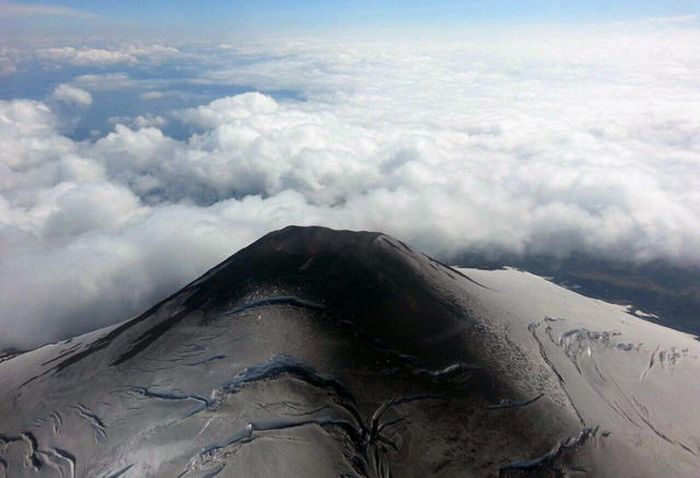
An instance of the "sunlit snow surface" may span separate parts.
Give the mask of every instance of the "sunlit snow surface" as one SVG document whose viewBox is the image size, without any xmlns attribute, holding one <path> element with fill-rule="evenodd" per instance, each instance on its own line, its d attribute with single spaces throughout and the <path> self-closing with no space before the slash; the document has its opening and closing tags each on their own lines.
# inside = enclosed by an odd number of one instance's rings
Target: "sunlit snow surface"
<svg viewBox="0 0 700 478">
<path fill-rule="evenodd" d="M 700 345 L 693 337 L 635 317 L 625 308 L 582 296 L 536 276 L 515 270 L 452 270 L 384 235 L 333 231 L 319 228 L 288 228 L 269 235 L 235 255 L 169 299 L 133 320 L 0 361 L 0 476 L 127 477 L 158 476 L 414 477 L 523 476 L 696 476 L 700 467 Z"/>
</svg>

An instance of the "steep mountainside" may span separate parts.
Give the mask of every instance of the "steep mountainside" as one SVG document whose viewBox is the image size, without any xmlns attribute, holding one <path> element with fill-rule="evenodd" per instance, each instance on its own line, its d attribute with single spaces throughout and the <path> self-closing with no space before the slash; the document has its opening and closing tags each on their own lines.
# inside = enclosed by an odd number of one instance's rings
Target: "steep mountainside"
<svg viewBox="0 0 700 478">
<path fill-rule="evenodd" d="M 267 235 L 138 317 L 98 331 L 18 355 L 0 357 L 0 476 L 191 477 L 423 477 L 696 476 L 700 465 L 700 345 L 692 336 L 639 319 L 623 307 L 588 298 L 517 270 L 486 271 L 450 268 L 383 234 L 291 227 Z"/>
</svg>

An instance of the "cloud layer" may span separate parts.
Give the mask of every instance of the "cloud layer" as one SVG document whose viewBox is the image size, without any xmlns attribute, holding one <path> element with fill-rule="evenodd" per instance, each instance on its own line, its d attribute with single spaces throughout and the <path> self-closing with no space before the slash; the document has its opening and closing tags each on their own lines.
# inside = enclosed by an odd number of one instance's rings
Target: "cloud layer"
<svg viewBox="0 0 700 478">
<path fill-rule="evenodd" d="M 3 292 L 0 304 L 1 347 L 23 347 L 101 326 L 138 312 L 267 231 L 292 223 L 387 231 L 448 260 L 470 251 L 565 255 L 573 251 L 635 261 L 655 259 L 700 265 L 700 94 L 696 81 L 700 76 L 699 33 L 694 29 L 667 29 L 639 31 L 551 33 L 524 37 L 516 35 L 457 42 L 371 44 L 297 43 L 242 48 L 232 44 L 188 53 L 199 73 L 187 81 L 197 86 L 245 85 L 261 91 L 294 91 L 289 99 L 253 92 L 225 97 L 164 116 L 139 116 L 116 124 L 111 134 L 88 141 L 75 141 L 61 134 L 64 120 L 44 101 L 18 99 L 0 102 L 0 281 Z M 94 93 L 110 87 L 97 76 L 57 87 L 52 99 L 89 107 Z M 52 57 L 50 61 L 106 63 L 89 49 L 76 48 Z M 185 139 L 174 139 L 160 129 L 170 120 L 190 130 Z M 106 75 L 139 89 L 140 83 L 115 70 Z M 157 101 L 151 80 L 142 84 L 144 97 Z M 134 45 L 114 52 L 136 57 Z"/>
</svg>

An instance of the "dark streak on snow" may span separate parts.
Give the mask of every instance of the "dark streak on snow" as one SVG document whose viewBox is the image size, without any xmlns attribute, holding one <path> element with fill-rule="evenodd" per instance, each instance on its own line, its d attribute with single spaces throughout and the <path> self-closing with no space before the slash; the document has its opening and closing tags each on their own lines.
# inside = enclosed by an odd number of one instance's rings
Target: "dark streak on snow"
<svg viewBox="0 0 700 478">
<path fill-rule="evenodd" d="M 142 386 L 130 386 L 129 388 L 133 391 L 147 398 L 151 398 L 174 401 L 193 401 L 198 402 L 200 406 L 196 407 L 187 414 L 187 416 L 191 416 L 211 406 L 211 402 L 207 399 L 198 395 L 188 394 L 183 394 L 173 391 L 168 391 L 158 392 Z"/>
<path fill-rule="evenodd" d="M 187 363 L 183 365 L 187 366 L 194 366 L 203 365 L 212 362 L 224 359 L 226 358 L 226 355 L 216 355 L 212 356 L 197 362 Z"/>
<path fill-rule="evenodd" d="M 75 478 L 76 474 L 77 460 L 75 456 L 71 453 L 63 449 L 59 448 L 53 448 L 52 451 L 57 455 L 69 462 L 69 466 L 71 471 L 71 478 Z"/>
<path fill-rule="evenodd" d="M 437 264 L 441 266 L 448 272 L 457 274 L 463 278 L 476 285 L 487 290 L 491 290 L 489 287 L 475 280 L 463 273 L 458 270 L 447 265 L 438 260 L 424 254 L 425 257 L 432 263 Z"/>
<path fill-rule="evenodd" d="M 541 321 L 539 322 L 534 322 L 528 325 L 528 329 L 536 342 L 537 343 L 539 352 L 543 360 L 556 376 L 559 382 L 561 390 L 563 391 L 569 402 L 569 403 L 583 427 L 586 427 L 586 424 L 568 392 L 565 385 L 565 381 L 563 377 L 558 371 L 549 357 L 547 353 L 544 345 L 537 335 L 537 330 L 542 323 Z"/>
<path fill-rule="evenodd" d="M 71 407 L 77 410 L 79 415 L 89 422 L 101 438 L 105 438 L 106 434 L 106 427 L 102 419 L 82 404 L 78 404 L 78 405 Z"/>
<path fill-rule="evenodd" d="M 556 461 L 565 451 L 574 450 L 584 444 L 598 433 L 598 427 L 594 428 L 585 427 L 577 435 L 570 437 L 564 441 L 560 441 L 545 455 L 531 460 L 516 462 L 499 469 L 499 478 L 509 478 L 530 476 L 535 477 L 556 477 L 563 476 L 563 470 L 556 466 Z"/>
<path fill-rule="evenodd" d="M 293 296 L 276 296 L 274 297 L 268 297 L 240 305 L 236 308 L 225 313 L 224 316 L 232 316 L 254 308 L 262 307 L 272 305 L 287 305 L 315 310 L 325 310 L 325 305 Z"/>
<path fill-rule="evenodd" d="M 128 470 L 132 468 L 135 464 L 131 464 L 123 468 L 112 474 L 105 476 L 105 478 L 119 478 L 125 475 Z"/>
<path fill-rule="evenodd" d="M 183 309 L 170 317 L 158 323 L 149 329 L 135 340 L 131 348 L 119 356 L 118 358 L 109 364 L 112 366 L 116 366 L 123 363 L 141 352 L 170 329 L 185 318 L 191 311 L 191 309 Z"/>
<path fill-rule="evenodd" d="M 47 365 L 51 363 L 55 362 L 71 354 L 77 350 L 82 344 L 78 343 L 64 350 L 59 354 L 53 358 L 49 360 L 42 363 L 42 365 Z"/>
<path fill-rule="evenodd" d="M 534 403 L 545 395 L 541 393 L 536 396 L 530 399 L 516 401 L 508 399 L 503 399 L 497 404 L 492 405 L 488 405 L 487 408 L 493 410 L 500 409 L 504 409 L 517 408 L 524 407 L 533 403 Z"/>
</svg>

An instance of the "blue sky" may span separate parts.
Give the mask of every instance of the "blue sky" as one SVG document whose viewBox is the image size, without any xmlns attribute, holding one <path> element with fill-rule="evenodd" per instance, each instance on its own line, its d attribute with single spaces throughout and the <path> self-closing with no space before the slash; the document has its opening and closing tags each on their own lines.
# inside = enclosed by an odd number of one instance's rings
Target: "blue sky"
<svg viewBox="0 0 700 478">
<path fill-rule="evenodd" d="M 213 0 L 201 1 L 154 1 L 114 0 L 93 1 L 80 0 L 67 2 L 0 2 L 0 26 L 16 35 L 40 35 L 44 33 L 94 33 L 173 34 L 173 28 L 178 28 L 177 34 L 203 36 L 226 33 L 309 33 L 340 29 L 425 28 L 455 27 L 484 24 L 514 24 L 587 23 L 697 14 L 700 10 L 700 0 L 619 0 L 613 1 L 597 0 L 575 1 L 533 0 L 514 1 L 510 0 L 393 0 L 380 2 L 368 0 L 309 0 L 287 1 L 280 0 L 236 1 Z"/>
</svg>

